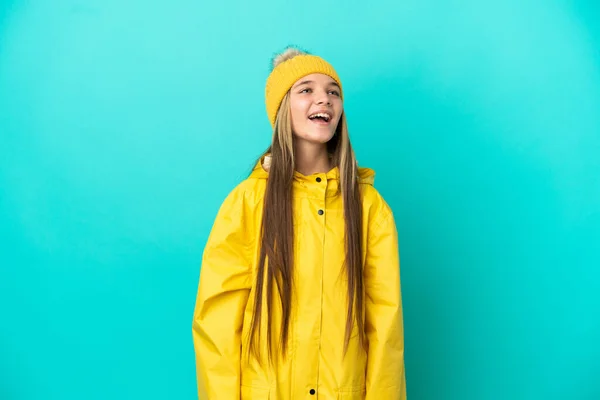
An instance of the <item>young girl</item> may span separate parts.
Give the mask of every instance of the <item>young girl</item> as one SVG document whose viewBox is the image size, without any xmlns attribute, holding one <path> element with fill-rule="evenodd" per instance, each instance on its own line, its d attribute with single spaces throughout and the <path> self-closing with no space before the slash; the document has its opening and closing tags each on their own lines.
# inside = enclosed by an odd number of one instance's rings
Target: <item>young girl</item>
<svg viewBox="0 0 600 400">
<path fill-rule="evenodd" d="M 193 329 L 199 398 L 203 400 L 346 399 L 393 400 L 406 399 L 403 327 L 397 234 L 394 218 L 389 206 L 373 186 L 375 172 L 366 168 L 359 168 L 350 142 L 344 113 L 342 84 L 334 68 L 322 58 L 290 48 L 275 58 L 272 71 L 266 83 L 266 110 L 273 129 L 271 146 L 259 159 L 249 177 L 232 190 L 220 208 L 204 250 L 193 322 Z"/>
</svg>

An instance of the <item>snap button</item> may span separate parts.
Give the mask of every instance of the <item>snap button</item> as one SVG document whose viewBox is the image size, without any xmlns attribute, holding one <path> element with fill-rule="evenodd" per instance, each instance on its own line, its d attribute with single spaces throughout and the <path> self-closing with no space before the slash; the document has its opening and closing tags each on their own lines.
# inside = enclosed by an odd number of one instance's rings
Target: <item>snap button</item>
<svg viewBox="0 0 600 400">
<path fill-rule="evenodd" d="M 314 395 L 316 393 L 315 389 L 310 389 L 309 393 L 312 395 Z"/>
<path fill-rule="evenodd" d="M 321 178 L 319 177 L 317 177 L 316 180 L 317 182 L 321 182 Z"/>
<path fill-rule="evenodd" d="M 324 211 L 320 209 L 319 208 L 318 213 L 319 215 L 323 215 Z"/>
</svg>

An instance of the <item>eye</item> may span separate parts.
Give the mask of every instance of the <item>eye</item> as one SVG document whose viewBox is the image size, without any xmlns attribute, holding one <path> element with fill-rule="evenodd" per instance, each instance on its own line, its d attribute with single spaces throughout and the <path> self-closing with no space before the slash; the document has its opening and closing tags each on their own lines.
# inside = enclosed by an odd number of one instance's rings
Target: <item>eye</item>
<svg viewBox="0 0 600 400">
<path fill-rule="evenodd" d="M 313 90 L 309 88 L 305 88 L 303 89 L 298 93 L 309 93 Z"/>
<path fill-rule="evenodd" d="M 335 90 L 331 90 L 330 93 L 334 95 L 339 97 L 340 95 L 339 91 Z"/>
</svg>

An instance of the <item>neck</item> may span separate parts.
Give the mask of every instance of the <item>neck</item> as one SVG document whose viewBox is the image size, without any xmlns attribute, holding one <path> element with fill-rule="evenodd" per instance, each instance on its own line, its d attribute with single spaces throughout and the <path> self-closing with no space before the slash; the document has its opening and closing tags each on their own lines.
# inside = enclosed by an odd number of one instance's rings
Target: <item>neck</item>
<svg viewBox="0 0 600 400">
<path fill-rule="evenodd" d="M 295 156 L 296 170 L 305 176 L 317 173 L 327 173 L 331 168 L 331 163 L 327 152 L 327 148 L 325 144 L 318 144 L 303 142 L 295 143 Z"/>
</svg>

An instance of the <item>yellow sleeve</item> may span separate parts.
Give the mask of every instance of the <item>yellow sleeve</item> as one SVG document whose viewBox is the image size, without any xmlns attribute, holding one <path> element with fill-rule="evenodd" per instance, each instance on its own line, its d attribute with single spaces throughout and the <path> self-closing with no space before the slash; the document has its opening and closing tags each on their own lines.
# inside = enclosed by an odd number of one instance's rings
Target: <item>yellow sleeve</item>
<svg viewBox="0 0 600 400">
<path fill-rule="evenodd" d="M 406 400 L 406 383 L 405 376 L 403 320 L 400 277 L 400 268 L 397 231 L 393 215 L 388 208 L 388 214 L 379 224 L 371 229 L 368 240 L 365 267 L 366 313 L 366 332 L 369 345 L 368 350 L 366 381 L 366 400 Z"/>
<path fill-rule="evenodd" d="M 240 367 L 241 337 L 243 314 L 248 298 L 251 286 L 251 253 L 247 233 L 253 231 L 247 226 L 252 217 L 245 212 L 244 191 L 236 188 L 228 196 L 220 207 L 208 238 L 203 254 L 192 326 L 193 341 L 195 351 L 198 399 L 203 400 L 240 400 Z"/>
</svg>

